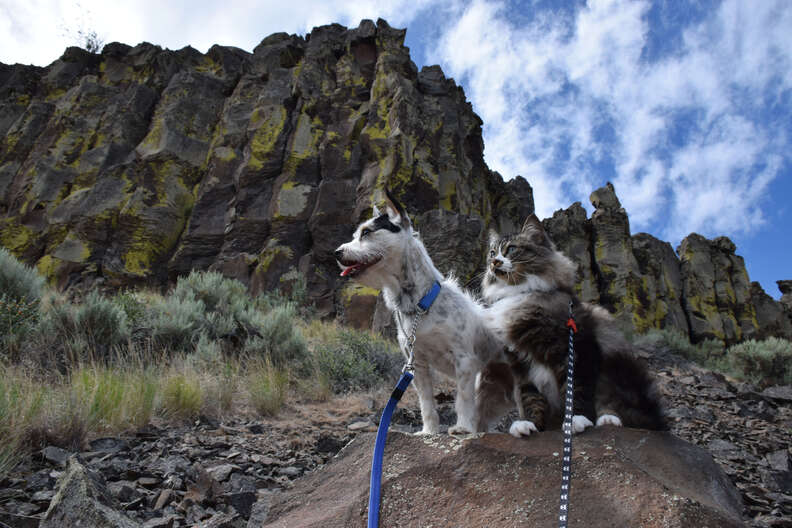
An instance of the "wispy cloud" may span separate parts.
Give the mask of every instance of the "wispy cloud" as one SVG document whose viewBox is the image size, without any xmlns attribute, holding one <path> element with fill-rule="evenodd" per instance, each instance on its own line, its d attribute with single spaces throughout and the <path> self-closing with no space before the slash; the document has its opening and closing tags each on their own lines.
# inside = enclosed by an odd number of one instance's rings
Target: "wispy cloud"
<svg viewBox="0 0 792 528">
<path fill-rule="evenodd" d="M 612 180 L 636 230 L 649 228 L 675 240 L 696 229 L 707 234 L 745 232 L 763 222 L 762 198 L 788 157 L 787 129 L 792 115 L 788 101 L 792 87 L 792 7 L 784 1 L 752 3 L 728 0 L 716 5 L 712 13 L 669 35 L 652 27 L 654 14 L 649 1 L 593 0 L 573 13 L 539 12 L 527 26 L 516 26 L 505 2 L 474 0 L 460 11 L 458 19 L 445 31 L 435 59 L 445 65 L 449 74 L 465 80 L 468 95 L 485 123 L 486 158 L 490 166 L 508 178 L 521 173 L 533 184 L 538 212 L 545 216 L 577 199 L 586 204 L 588 193 L 607 179 Z M 652 40 L 672 37 L 679 41 L 676 47 Z M 666 49 L 648 59 L 647 50 Z"/>
</svg>

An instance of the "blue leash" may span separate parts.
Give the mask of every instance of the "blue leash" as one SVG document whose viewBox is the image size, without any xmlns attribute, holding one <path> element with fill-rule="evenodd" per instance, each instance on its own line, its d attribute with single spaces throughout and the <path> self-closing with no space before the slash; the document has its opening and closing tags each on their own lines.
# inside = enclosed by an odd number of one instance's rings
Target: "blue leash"
<svg viewBox="0 0 792 528">
<path fill-rule="evenodd" d="M 439 294 L 441 286 L 436 280 L 427 294 L 419 301 L 418 306 L 409 337 L 407 347 L 408 362 L 404 367 L 402 374 L 384 410 L 378 427 L 372 463 L 370 482 L 370 491 L 368 509 L 368 528 L 379 528 L 379 510 L 381 494 L 381 483 L 383 456 L 392 415 L 400 400 L 413 378 L 412 370 L 413 356 L 412 348 L 415 341 L 415 334 L 421 318 L 429 309 Z"/>
<path fill-rule="evenodd" d="M 381 480 L 383 457 L 388 431 L 392 415 L 399 401 L 414 377 L 410 372 L 404 372 L 396 385 L 384 410 L 380 421 L 377 433 L 371 471 L 369 505 L 368 528 L 377 528 L 379 524 L 379 510 L 381 491 Z"/>
</svg>

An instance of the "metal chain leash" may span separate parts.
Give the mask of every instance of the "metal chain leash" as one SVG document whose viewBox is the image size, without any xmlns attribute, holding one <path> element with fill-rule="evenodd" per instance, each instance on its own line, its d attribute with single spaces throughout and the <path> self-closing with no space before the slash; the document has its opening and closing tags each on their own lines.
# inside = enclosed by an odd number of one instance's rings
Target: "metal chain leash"
<svg viewBox="0 0 792 528">
<path fill-rule="evenodd" d="M 559 528 L 567 528 L 569 507 L 569 498 L 571 475 L 573 408 L 573 397 L 574 383 L 573 379 L 574 369 L 574 335 L 577 331 L 572 309 L 574 303 L 570 299 L 569 304 L 569 318 L 567 322 L 569 329 L 569 344 L 568 359 L 567 382 L 563 428 L 563 436 L 562 479 L 560 497 Z"/>
<path fill-rule="evenodd" d="M 413 318 L 410 330 L 405 347 L 405 353 L 408 357 L 407 362 L 402 369 L 402 373 L 407 372 L 413 372 L 414 370 L 413 364 L 414 358 L 414 346 L 416 339 L 417 330 L 421 320 L 427 311 L 417 307 L 415 315 Z"/>
</svg>

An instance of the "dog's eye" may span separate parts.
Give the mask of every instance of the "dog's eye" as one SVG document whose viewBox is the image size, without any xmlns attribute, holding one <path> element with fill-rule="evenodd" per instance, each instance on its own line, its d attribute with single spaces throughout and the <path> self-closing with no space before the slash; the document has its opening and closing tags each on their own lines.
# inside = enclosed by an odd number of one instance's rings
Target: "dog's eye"
<svg viewBox="0 0 792 528">
<path fill-rule="evenodd" d="M 361 230 L 360 239 L 361 237 L 361 239 L 372 232 L 372 230 L 368 228 L 365 228 Z"/>
</svg>

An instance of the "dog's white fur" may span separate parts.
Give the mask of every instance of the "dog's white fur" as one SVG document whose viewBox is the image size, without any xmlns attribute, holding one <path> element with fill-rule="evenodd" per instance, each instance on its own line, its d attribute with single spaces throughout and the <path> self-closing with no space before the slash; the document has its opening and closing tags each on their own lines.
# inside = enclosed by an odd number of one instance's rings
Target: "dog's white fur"
<svg viewBox="0 0 792 528">
<path fill-rule="evenodd" d="M 439 418 L 433 394 L 433 369 L 455 378 L 457 424 L 449 429 L 450 434 L 473 432 L 477 423 L 474 386 L 476 375 L 488 362 L 503 357 L 503 345 L 483 323 L 482 315 L 483 307 L 470 295 L 461 289 L 453 277 L 444 278 L 434 265 L 418 235 L 413 230 L 409 219 L 401 207 L 388 200 L 385 210 L 390 222 L 401 229 L 396 233 L 382 228 L 375 230 L 375 221 L 379 214 L 375 207 L 374 217 L 358 226 L 351 241 L 341 245 L 336 253 L 342 268 L 346 267 L 342 261 L 371 264 L 353 278 L 357 281 L 372 288 L 382 290 L 385 303 L 393 313 L 397 323 L 399 344 L 404 351 L 418 302 L 430 290 L 435 280 L 441 283 L 441 291 L 417 329 L 414 351 L 415 385 L 419 398 L 423 425 L 421 434 L 434 434 L 439 432 Z"/>
</svg>

